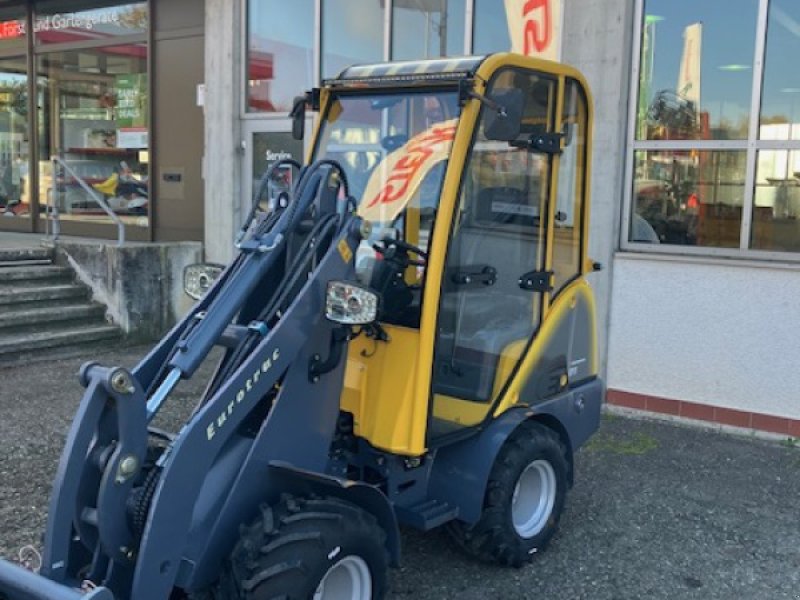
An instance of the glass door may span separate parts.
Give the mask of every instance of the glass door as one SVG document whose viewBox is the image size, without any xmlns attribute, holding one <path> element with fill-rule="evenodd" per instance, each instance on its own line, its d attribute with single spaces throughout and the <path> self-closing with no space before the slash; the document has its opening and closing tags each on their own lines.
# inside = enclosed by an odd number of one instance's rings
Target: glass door
<svg viewBox="0 0 800 600">
<path fill-rule="evenodd" d="M 429 432 L 429 442 L 480 423 L 485 419 L 512 376 L 539 326 L 545 292 L 549 290 L 550 273 L 545 270 L 546 225 L 551 180 L 552 158 L 546 154 L 531 152 L 521 146 L 487 139 L 481 122 L 464 174 L 442 280 L 432 379 L 433 403 Z M 524 93 L 523 134 L 552 133 L 556 79 L 508 68 L 495 76 L 490 84 L 489 96 L 495 90 L 518 89 Z"/>
<path fill-rule="evenodd" d="M 239 222 L 243 222 L 251 206 L 260 181 L 265 172 L 276 162 L 290 157 L 303 165 L 305 159 L 306 141 L 310 138 L 311 120 L 306 121 L 306 140 L 295 140 L 291 133 L 291 121 L 287 119 L 260 119 L 258 120 L 245 120 L 243 127 L 243 134 L 245 153 L 243 169 L 242 201 Z M 293 176 L 292 169 L 282 169 L 274 184 L 269 187 L 268 193 L 272 198 L 282 189 L 291 185 Z"/>
</svg>

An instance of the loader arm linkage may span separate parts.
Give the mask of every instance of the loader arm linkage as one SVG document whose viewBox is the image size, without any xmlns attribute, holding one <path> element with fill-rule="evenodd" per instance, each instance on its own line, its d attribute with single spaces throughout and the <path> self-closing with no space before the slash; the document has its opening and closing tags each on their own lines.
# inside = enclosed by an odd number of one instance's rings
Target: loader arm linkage
<svg viewBox="0 0 800 600">
<path fill-rule="evenodd" d="M 47 526 L 41 576 L 0 561 L 0 598 L 11 600 L 143 599 L 168 600 L 174 587 L 209 585 L 201 565 L 213 565 L 217 573 L 243 516 L 249 518 L 259 503 L 280 493 L 278 484 L 269 485 L 272 461 L 315 472 L 324 472 L 337 415 L 344 360 L 328 365 L 322 374 L 308 378 L 313 357 L 328 356 L 333 345 L 346 343 L 348 337 L 323 317 L 327 281 L 354 278 L 353 256 L 365 229 L 360 218 L 352 215 L 344 171 L 331 161 L 321 161 L 303 169 L 285 205 L 268 214 L 253 212 L 237 245 L 240 252 L 199 303 L 135 369 L 105 368 L 91 362 L 81 367 L 80 380 L 86 391 L 66 442 L 55 481 Z M 227 348 L 200 404 L 177 435 L 168 440 L 161 436 L 157 465 L 147 464 L 154 445 L 147 427 L 179 381 L 190 378 L 215 346 Z M 311 420 L 315 424 L 299 449 L 291 432 Z M 88 595 L 79 590 L 88 582 L 93 589 Z M 256 432 L 245 432 L 254 420 Z"/>
</svg>

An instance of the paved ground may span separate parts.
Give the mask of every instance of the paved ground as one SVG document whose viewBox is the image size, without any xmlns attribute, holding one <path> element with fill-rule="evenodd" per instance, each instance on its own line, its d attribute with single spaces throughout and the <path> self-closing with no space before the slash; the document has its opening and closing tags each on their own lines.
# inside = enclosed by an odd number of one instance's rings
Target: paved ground
<svg viewBox="0 0 800 600">
<path fill-rule="evenodd" d="M 479 564 L 457 552 L 443 533 L 423 534 L 404 532 L 404 566 L 391 577 L 391 598 L 420 600 L 463 599 L 641 599 L 800 599 L 800 448 L 670 425 L 607 416 L 590 446 L 578 455 L 576 484 L 570 495 L 561 530 L 548 550 L 530 566 L 516 571 Z M 132 365 L 144 349 L 131 349 L 0 369 L 0 556 L 14 557 L 19 546 L 38 542 L 51 481 L 63 439 L 81 392 L 74 376 L 80 363 L 91 357 L 108 364 Z M 190 388 L 179 394 L 188 404 L 194 392 Z"/>
</svg>

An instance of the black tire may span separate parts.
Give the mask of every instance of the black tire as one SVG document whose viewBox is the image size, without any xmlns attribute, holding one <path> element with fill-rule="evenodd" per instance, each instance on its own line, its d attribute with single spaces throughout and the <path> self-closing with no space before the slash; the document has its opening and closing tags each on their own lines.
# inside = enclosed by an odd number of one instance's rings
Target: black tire
<svg viewBox="0 0 800 600">
<path fill-rule="evenodd" d="M 482 513 L 478 522 L 471 526 L 457 520 L 448 526 L 448 530 L 459 547 L 471 555 L 488 562 L 498 563 L 505 566 L 520 567 L 531 561 L 536 553 L 544 550 L 556 531 L 564 507 L 568 485 L 568 462 L 566 450 L 558 435 L 548 427 L 534 422 L 525 423 L 506 441 L 493 466 L 487 485 Z M 541 466 L 544 460 L 552 468 L 555 484 L 555 497 L 550 511 L 541 529 L 526 537 L 521 536 L 513 520 L 512 506 L 515 489 L 523 472 L 535 462 Z"/>
<path fill-rule="evenodd" d="M 215 593 L 216 598 L 228 600 L 306 600 L 311 598 L 326 575 L 335 565 L 341 565 L 354 556 L 368 567 L 373 599 L 383 598 L 386 588 L 388 557 L 385 545 L 386 534 L 373 515 L 348 502 L 333 498 L 299 498 L 286 496 L 274 507 L 262 506 L 261 516 L 249 526 L 242 528 L 239 539 Z"/>
</svg>

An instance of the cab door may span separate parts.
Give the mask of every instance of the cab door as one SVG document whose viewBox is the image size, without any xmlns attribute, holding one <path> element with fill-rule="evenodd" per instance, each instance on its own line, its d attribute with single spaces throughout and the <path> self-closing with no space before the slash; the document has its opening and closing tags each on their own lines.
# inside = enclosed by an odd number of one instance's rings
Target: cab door
<svg viewBox="0 0 800 600">
<path fill-rule="evenodd" d="M 552 283 L 552 273 L 546 270 L 547 226 L 554 155 L 486 139 L 483 121 L 488 111 L 484 107 L 470 156 L 465 166 L 442 278 L 438 324 L 435 338 L 431 417 L 428 429 L 428 444 L 482 422 L 486 418 L 533 338 L 541 322 L 547 293 Z M 524 98 L 521 141 L 535 134 L 553 133 L 558 80 L 553 76 L 515 68 L 498 70 L 490 82 L 487 95 L 509 88 L 522 89 Z"/>
</svg>

